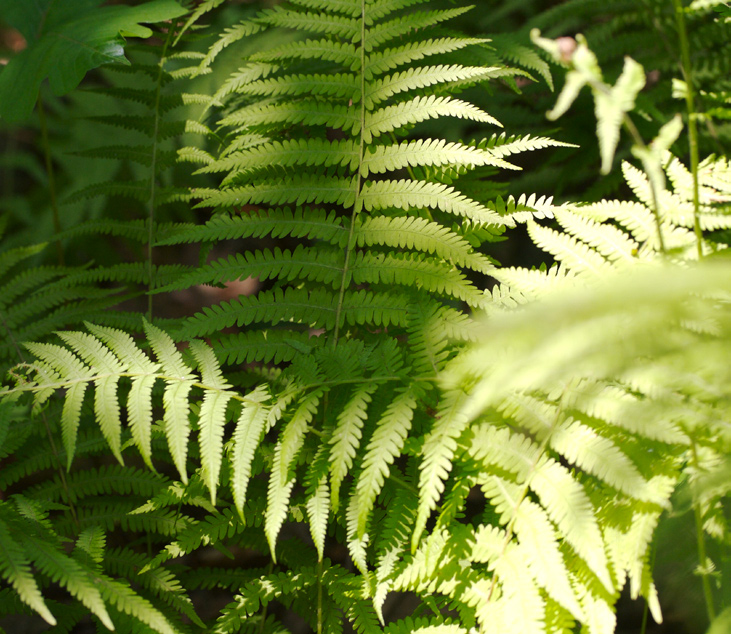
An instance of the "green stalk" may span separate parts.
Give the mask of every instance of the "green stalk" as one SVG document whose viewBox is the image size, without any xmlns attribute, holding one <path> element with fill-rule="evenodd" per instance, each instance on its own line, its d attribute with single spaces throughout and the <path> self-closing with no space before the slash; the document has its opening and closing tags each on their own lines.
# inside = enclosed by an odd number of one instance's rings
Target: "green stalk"
<svg viewBox="0 0 731 634">
<path fill-rule="evenodd" d="M 50 199 L 53 215 L 54 230 L 56 235 L 61 233 L 60 213 L 58 208 L 55 181 L 55 175 L 50 153 L 50 146 L 48 136 L 47 119 L 43 103 L 42 96 L 39 91 L 38 102 L 38 108 L 46 170 L 48 181 Z M 59 265 L 64 266 L 65 262 L 63 248 L 60 240 L 56 240 L 57 257 Z"/>
<path fill-rule="evenodd" d="M 333 349 L 337 344 L 339 337 L 340 325 L 347 279 L 349 271 L 350 258 L 355 245 L 355 223 L 358 215 L 362 209 L 363 201 L 360 195 L 363 183 L 361 172 L 361 166 L 363 162 L 365 149 L 364 130 L 366 112 L 365 107 L 365 33 L 366 29 L 365 22 L 366 4 L 365 0 L 361 0 L 361 15 L 360 66 L 360 130 L 359 151 L 358 170 L 356 184 L 356 194 L 354 202 L 348 239 L 345 254 L 341 281 L 335 319 L 335 326 L 333 340 Z"/>
<path fill-rule="evenodd" d="M 677 27 L 681 50 L 681 70 L 686 84 L 685 97 L 688 122 L 690 159 L 693 187 L 694 229 L 699 260 L 703 257 L 703 236 L 700 221 L 699 182 L 698 168 L 699 164 L 699 155 L 697 121 L 697 114 L 695 110 L 695 94 L 693 84 L 692 70 L 684 9 L 681 0 L 673 0 Z"/>
<path fill-rule="evenodd" d="M 148 280 L 148 299 L 147 318 L 149 322 L 153 322 L 153 297 L 152 292 L 155 286 L 155 272 L 153 256 L 153 247 L 155 240 L 155 209 L 157 164 L 158 158 L 158 135 L 161 122 L 160 105 L 162 93 L 162 79 L 164 75 L 164 67 L 167 51 L 172 41 L 177 22 L 172 22 L 170 26 L 163 48 L 159 64 L 155 90 L 154 125 L 152 140 L 153 141 L 150 172 L 150 195 L 148 205 L 148 241 L 147 258 Z"/>
<path fill-rule="evenodd" d="M 319 559 L 317 566 L 317 634 L 322 634 L 323 624 L 323 612 L 322 608 L 323 606 L 322 597 L 323 599 L 322 590 L 322 559 Z"/>
<path fill-rule="evenodd" d="M 665 255 L 666 249 L 661 227 L 661 219 L 659 205 L 659 200 L 655 185 L 652 178 L 648 176 L 648 181 L 650 189 L 652 201 L 652 211 L 655 219 L 660 251 Z M 631 118 L 625 113 L 623 116 L 623 126 L 631 135 L 635 144 L 643 150 L 648 151 L 647 145 L 645 143 Z"/>
<path fill-rule="evenodd" d="M 714 622 L 716 614 L 708 570 L 709 561 L 707 555 L 700 504 L 697 498 L 695 490 L 693 489 L 693 506 L 696 529 L 696 537 L 698 557 L 707 615 L 710 623 Z M 692 463 L 697 474 L 699 470 L 699 463 L 695 441 L 691 440 Z"/>
</svg>

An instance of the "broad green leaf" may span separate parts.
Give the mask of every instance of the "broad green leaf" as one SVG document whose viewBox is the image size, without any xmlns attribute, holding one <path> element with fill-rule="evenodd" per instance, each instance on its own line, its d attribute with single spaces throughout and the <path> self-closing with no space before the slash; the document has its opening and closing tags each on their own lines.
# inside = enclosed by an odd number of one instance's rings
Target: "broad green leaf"
<svg viewBox="0 0 731 634">
<path fill-rule="evenodd" d="M 11 59 L 0 75 L 0 117 L 12 122 L 22 121 L 30 115 L 37 99 L 42 81 L 48 77 L 53 94 L 62 95 L 74 89 L 89 70 L 110 62 L 128 63 L 124 56 L 124 37 L 149 37 L 153 32 L 142 23 L 156 23 L 183 15 L 186 11 L 174 0 L 152 0 L 136 7 L 124 6 L 98 6 L 102 0 L 0 0 L 0 14 L 7 23 L 20 31 L 27 41 L 27 48 Z"/>
</svg>

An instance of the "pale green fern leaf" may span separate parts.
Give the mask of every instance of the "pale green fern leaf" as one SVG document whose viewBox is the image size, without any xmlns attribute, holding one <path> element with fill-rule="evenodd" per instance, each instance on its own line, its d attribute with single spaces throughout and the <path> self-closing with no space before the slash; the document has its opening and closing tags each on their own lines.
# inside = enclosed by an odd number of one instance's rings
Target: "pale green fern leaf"
<svg viewBox="0 0 731 634">
<path fill-rule="evenodd" d="M 534 222 L 529 222 L 527 226 L 529 235 L 536 244 L 550 253 L 577 274 L 582 274 L 598 279 L 610 270 L 610 264 L 598 253 L 585 244 L 565 234 L 541 226 Z"/>
<path fill-rule="evenodd" d="M 121 430 L 120 409 L 116 396 L 119 376 L 125 368 L 110 350 L 104 347 L 99 340 L 89 334 L 74 332 L 61 332 L 58 336 L 73 349 L 102 376 L 94 382 L 96 387 L 94 406 L 96 418 L 112 452 L 119 462 L 123 463 L 121 452 Z"/>
<path fill-rule="evenodd" d="M 411 386 L 400 392 L 390 404 L 377 424 L 376 428 L 367 445 L 361 471 L 354 490 L 357 497 L 357 537 L 361 539 L 366 535 L 367 523 L 376 500 L 390 472 L 390 467 L 400 454 L 411 426 L 416 403 L 417 388 Z"/>
<path fill-rule="evenodd" d="M 248 394 L 244 403 L 233 434 L 233 445 L 230 456 L 233 472 L 231 483 L 234 504 L 241 518 L 244 518 L 244 506 L 255 452 L 265 431 L 270 410 L 266 403 L 270 396 L 266 387 L 262 386 Z"/>
<path fill-rule="evenodd" d="M 114 626 L 105 606 L 103 598 L 97 584 L 96 575 L 92 576 L 91 571 L 87 571 L 73 558 L 53 548 L 51 544 L 43 538 L 28 535 L 27 540 L 27 546 L 33 550 L 31 556 L 36 567 L 51 579 L 64 587 L 100 620 L 107 629 L 114 630 Z"/>
<path fill-rule="evenodd" d="M 413 12 L 379 24 L 375 24 L 366 31 L 366 37 L 362 43 L 367 53 L 380 46 L 407 34 L 414 29 L 434 26 L 435 24 L 452 19 L 468 11 L 469 7 L 459 7 L 453 9 L 437 11 L 419 12 Z M 373 20 L 377 20 L 396 10 L 403 8 L 412 4 L 423 2 L 423 0 L 402 0 L 395 2 L 377 2 L 367 10 L 366 17 Z"/>
<path fill-rule="evenodd" d="M 542 506 L 568 542 L 587 563 L 610 593 L 614 590 L 608 571 L 603 541 L 591 502 L 584 489 L 565 468 L 553 460 L 540 455 L 537 448 L 529 439 L 519 435 L 510 434 L 507 430 L 482 425 L 474 430 L 474 437 L 470 449 L 471 453 L 485 465 L 496 464 L 501 468 L 516 473 L 519 482 L 526 481 L 538 496 Z M 556 445 L 555 450 L 559 451 L 563 448 Z"/>
<path fill-rule="evenodd" d="M 493 300 L 497 299 L 495 293 L 501 293 L 498 300 L 501 304 L 506 301 L 523 304 L 530 300 L 546 296 L 554 288 L 565 287 L 568 278 L 576 276 L 565 266 L 552 266 L 547 272 L 535 269 L 530 270 L 516 267 L 502 268 L 495 269 L 492 275 L 504 285 L 493 290 Z"/>
<path fill-rule="evenodd" d="M 318 554 L 318 562 L 323 560 L 328 521 L 330 515 L 331 501 L 330 489 L 328 485 L 327 475 L 328 471 L 328 447 L 323 442 L 314 458 L 305 479 L 307 501 L 306 506 L 310 528 L 310 532 Z"/>
<path fill-rule="evenodd" d="M 402 65 L 410 64 L 429 56 L 447 53 L 459 50 L 465 47 L 488 42 L 490 40 L 475 38 L 438 38 L 406 43 L 396 48 L 373 52 L 366 56 L 365 78 L 368 80 Z"/>
<path fill-rule="evenodd" d="M 479 108 L 467 102 L 450 97 L 429 95 L 431 96 L 418 96 L 400 103 L 383 107 L 373 111 L 366 112 L 363 128 L 363 138 L 368 143 L 372 142 L 373 138 L 405 126 L 414 124 L 430 119 L 447 116 L 488 123 L 498 126 L 502 126 L 496 119 Z M 378 151 L 383 147 L 387 148 L 391 146 L 375 146 L 374 150 Z"/>
<path fill-rule="evenodd" d="M 522 486 L 515 485 L 495 476 L 489 476 L 482 484 L 484 493 L 496 507 L 496 512 L 501 514 L 501 521 L 507 523 L 518 539 L 518 548 L 521 558 L 528 566 L 529 571 L 536 581 L 551 597 L 568 610 L 578 619 L 583 618 L 583 612 L 571 584 L 568 572 L 555 535 L 555 530 L 547 514 L 540 506 L 524 496 L 524 490 Z M 510 581 L 500 578 L 503 584 Z"/>
<path fill-rule="evenodd" d="M 529 151 L 533 151 L 550 147 L 576 147 L 572 144 L 558 141 L 545 137 L 527 135 L 523 136 L 507 135 L 503 133 L 499 135 L 494 135 L 486 141 L 480 143 L 478 147 L 489 149 L 493 155 L 499 158 L 504 158 L 513 154 Z"/>
<path fill-rule="evenodd" d="M 584 559 L 607 591 L 611 593 L 615 590 L 609 573 L 602 537 L 592 504 L 584 488 L 565 467 L 552 459 L 544 457 L 536 466 L 529 480 L 530 487 L 537 495 L 541 504 L 566 540 L 574 549 L 578 555 Z"/>
<path fill-rule="evenodd" d="M 182 355 L 178 352 L 172 339 L 162 330 L 145 321 L 144 325 L 150 344 L 162 367 L 163 372 L 169 375 L 163 397 L 164 410 L 163 421 L 169 448 L 176 467 L 184 483 L 187 483 L 187 474 L 186 463 L 188 439 L 190 431 L 188 395 L 195 381 L 195 377 L 183 360 Z"/>
<path fill-rule="evenodd" d="M 416 281 L 416 286 L 436 294 L 449 296 L 464 301 L 472 306 L 481 306 L 485 296 L 467 280 L 463 274 L 448 264 L 435 261 L 420 254 L 385 254 L 365 253 L 351 265 L 353 280 L 356 284 L 367 283 L 379 283 L 412 286 Z"/>
<path fill-rule="evenodd" d="M 340 73 L 332 75 L 320 74 L 299 74 L 252 81 L 247 77 L 238 82 L 235 89 L 230 89 L 240 94 L 254 96 L 261 95 L 293 96 L 306 95 L 314 95 L 324 98 L 328 97 L 333 98 L 357 99 L 359 94 L 359 87 L 356 83 L 354 75 Z"/>
<path fill-rule="evenodd" d="M 5 521 L 0 517 L 0 562 L 0 574 L 15 590 L 22 601 L 38 613 L 48 624 L 55 626 L 57 621 L 46 605 L 35 579 L 30 571 L 30 562 L 21 545 L 14 540 L 12 533 Z M 3 501 L 0 505 L 0 516 L 6 513 L 6 505 Z"/>
<path fill-rule="evenodd" d="M 545 634 L 545 602 L 538 587 L 533 581 L 522 556 L 515 544 L 509 543 L 504 555 L 495 563 L 495 572 L 502 582 L 497 587 L 486 579 L 481 579 L 470 586 L 463 595 L 466 603 L 475 607 L 478 622 L 484 627 L 494 628 L 498 631 L 526 634 Z"/>
<path fill-rule="evenodd" d="M 558 209 L 554 211 L 554 216 L 564 230 L 587 243 L 609 261 L 618 263 L 635 261 L 636 255 L 640 245 L 633 240 L 623 231 L 610 225 L 596 223 L 590 219 L 582 217 L 579 213 L 569 213 Z"/>
<path fill-rule="evenodd" d="M 275 549 L 276 539 L 286 516 L 291 492 L 295 482 L 295 478 L 293 473 L 297 456 L 303 444 L 320 400 L 323 394 L 323 390 L 317 390 L 308 395 L 299 405 L 283 431 L 274 451 L 274 457 L 268 490 L 267 507 L 265 517 L 265 531 L 273 560 L 277 561 Z"/>
<path fill-rule="evenodd" d="M 325 60 L 342 64 L 347 67 L 353 68 L 360 63 L 360 56 L 354 45 L 343 41 L 336 41 L 328 39 L 321 39 L 315 40 L 307 39 L 302 41 L 291 42 L 270 50 L 262 51 L 251 56 L 251 60 L 261 60 L 269 62 L 277 62 L 282 60 L 293 59 L 297 60 L 308 59 Z"/>
<path fill-rule="evenodd" d="M 473 251 L 467 241 L 443 225 L 422 218 L 411 216 L 400 217 L 370 216 L 359 220 L 355 232 L 357 243 L 361 247 L 367 245 L 382 245 L 391 247 L 412 249 L 431 254 L 460 266 L 485 273 L 492 273 L 495 267 L 487 258 Z"/>
<path fill-rule="evenodd" d="M 135 375 L 133 379 L 127 400 L 127 413 L 132 434 L 135 443 L 147 465 L 152 468 L 151 455 L 151 433 L 152 421 L 151 392 L 156 379 L 156 374 L 159 369 L 159 364 L 153 363 L 136 345 L 133 339 L 125 333 L 119 330 L 86 324 L 87 328 L 97 337 L 110 347 L 125 364 L 127 369 Z"/>
<path fill-rule="evenodd" d="M 245 125 L 254 127 L 281 124 L 325 125 L 331 128 L 338 129 L 355 134 L 360 133 L 361 117 L 352 109 L 345 105 L 318 100 L 310 100 L 304 99 L 294 102 L 273 102 L 265 100 L 256 103 L 239 109 L 219 122 L 220 126 L 234 126 Z"/>
<path fill-rule="evenodd" d="M 61 417 L 63 443 L 67 454 L 67 466 L 69 469 L 75 450 L 76 442 L 81 410 L 87 385 L 82 379 L 90 376 L 91 372 L 86 366 L 71 353 L 62 347 L 51 344 L 25 343 L 28 350 L 41 360 L 41 367 L 49 372 L 48 376 L 51 380 L 55 378 L 74 382 L 67 390 Z M 46 390 L 45 397 L 50 396 Z"/>
<path fill-rule="evenodd" d="M 210 492 L 212 504 L 215 504 L 217 485 L 221 468 L 225 412 L 233 393 L 226 391 L 232 387 L 222 376 L 218 361 L 210 347 L 199 341 L 192 341 L 189 348 L 197 361 L 202 375 L 202 381 L 207 387 L 199 412 L 199 437 L 201 461 L 204 481 Z"/>
<path fill-rule="evenodd" d="M 494 77 L 496 73 L 504 71 L 501 67 L 488 68 L 478 67 L 469 67 L 457 65 L 440 65 L 414 68 L 381 78 L 369 84 L 364 97 L 366 108 L 371 109 L 376 105 L 400 93 L 415 90 L 421 90 L 439 84 L 463 81 L 477 82 Z"/>
<path fill-rule="evenodd" d="M 599 141 L 602 164 L 601 170 L 603 174 L 609 173 L 619 138 L 619 131 L 626 113 L 633 109 L 637 95 L 645 85 L 645 75 L 642 66 L 631 58 L 626 57 L 623 71 L 618 80 L 609 93 L 605 93 L 599 90 L 595 91 L 595 109 L 597 120 L 597 134 Z"/>
<path fill-rule="evenodd" d="M 422 166 L 463 165 L 469 167 L 483 166 L 487 165 L 507 169 L 520 169 L 507 162 L 497 158 L 489 152 L 458 143 L 448 143 L 442 140 L 417 140 L 396 145 L 382 146 L 377 146 L 365 156 L 361 164 L 360 170 L 363 177 L 367 177 L 371 173 L 380 173 L 397 170 L 410 166 Z"/>
<path fill-rule="evenodd" d="M 311 139 L 291 140 L 260 145 L 251 149 L 233 153 L 200 169 L 197 173 L 228 172 L 233 172 L 232 176 L 236 176 L 238 172 L 261 169 L 274 165 L 289 166 L 299 165 L 316 166 L 349 165 L 354 166 L 358 160 L 357 148 L 352 140 L 334 141 Z"/>
<path fill-rule="evenodd" d="M 214 242 L 251 237 L 262 237 L 268 235 L 277 238 L 283 237 L 306 238 L 325 241 L 343 248 L 347 240 L 348 231 L 334 212 L 310 207 L 292 210 L 287 207 L 282 209 L 257 210 L 247 214 L 229 216 L 225 214 L 216 215 L 204 225 L 184 225 L 176 232 L 157 243 L 161 245 L 200 242 Z"/>
<path fill-rule="evenodd" d="M 355 200 L 354 181 L 349 179 L 324 178 L 300 176 L 285 184 L 280 180 L 261 180 L 259 184 L 222 190 L 207 191 L 199 190 L 195 193 L 203 196 L 203 201 L 197 205 L 201 207 L 229 207 L 262 203 L 277 205 L 296 203 L 300 205 L 311 203 L 329 203 L 342 205 L 346 207 L 352 206 Z"/>
<path fill-rule="evenodd" d="M 656 222 L 650 210 L 640 203 L 629 201 L 603 201 L 580 208 L 582 214 L 602 223 L 610 218 L 615 220 L 627 229 L 635 240 L 639 243 L 648 244 L 654 252 L 658 248 Z"/>
<path fill-rule="evenodd" d="M 457 447 L 457 439 L 467 427 L 468 419 L 461 412 L 466 394 L 458 390 L 444 396 L 432 429 L 427 436 L 421 449 L 422 459 L 419 477 L 419 507 L 412 536 L 412 551 L 414 551 L 425 528 L 428 518 L 444 489 L 444 483 L 452 468 L 452 458 Z"/>
<path fill-rule="evenodd" d="M 312 32 L 329 34 L 341 39 L 354 41 L 356 36 L 360 31 L 360 20 L 324 11 L 314 13 L 290 9 L 281 6 L 265 12 L 262 17 L 269 25 L 302 30 L 306 30 Z M 349 11 L 352 15 L 352 4 Z"/>
<path fill-rule="evenodd" d="M 340 487 L 344 478 L 351 468 L 362 437 L 362 428 L 368 414 L 367 409 L 378 386 L 377 384 L 364 383 L 356 388 L 345 406 L 340 410 L 330 440 L 330 482 L 333 511 L 337 512 L 339 505 L 339 499 Z"/>
<path fill-rule="evenodd" d="M 502 225 L 506 223 L 503 218 L 488 208 L 460 193 L 452 187 L 443 184 L 420 181 L 378 181 L 366 183 L 360 195 L 366 211 L 395 207 L 406 210 L 414 208 L 435 208 L 451 214 L 468 218 L 478 223 Z"/>
<path fill-rule="evenodd" d="M 663 497 L 658 498 L 631 460 L 612 442 L 577 420 L 566 425 L 560 425 L 551 435 L 550 440 L 551 446 L 568 460 L 588 473 L 592 473 L 605 482 L 629 496 L 644 501 L 662 505 L 664 501 Z"/>
</svg>

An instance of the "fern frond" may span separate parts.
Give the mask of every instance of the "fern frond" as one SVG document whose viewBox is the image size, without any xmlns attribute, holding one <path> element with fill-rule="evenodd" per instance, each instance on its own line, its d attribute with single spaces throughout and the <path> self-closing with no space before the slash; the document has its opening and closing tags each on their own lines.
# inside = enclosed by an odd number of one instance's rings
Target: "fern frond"
<svg viewBox="0 0 731 634">
<path fill-rule="evenodd" d="M 400 16 L 387 22 L 382 22 L 367 30 L 363 45 L 368 53 L 392 40 L 396 41 L 402 36 L 407 34 L 412 30 L 429 27 L 454 18 L 465 13 L 470 8 L 464 7 L 460 7 L 452 9 L 438 11 L 419 11 Z M 367 16 L 374 21 L 386 16 L 390 13 L 413 4 L 423 2 L 423 0 L 402 0 L 391 3 L 388 7 L 386 2 L 378 2 L 369 8 Z"/>
<path fill-rule="evenodd" d="M 149 626 L 152 630 L 161 634 L 181 634 L 180 630 L 174 627 L 163 614 L 159 611 L 147 600 L 139 595 L 125 582 L 116 580 L 99 575 L 98 581 L 100 592 L 105 599 L 121 613 L 131 615 L 137 621 Z"/>
<path fill-rule="evenodd" d="M 453 393 L 445 395 L 436 418 L 433 428 L 425 439 L 421 452 L 423 459 L 420 469 L 419 484 L 419 506 L 412 537 L 412 552 L 414 552 L 425 527 L 430 513 L 435 507 L 440 496 L 444 489 L 444 483 L 452 467 L 452 458 L 457 447 L 457 439 L 467 427 L 468 418 L 461 413 L 467 395 L 456 389 Z"/>
<path fill-rule="evenodd" d="M 114 628 L 104 602 L 103 596 L 94 580 L 96 574 L 86 570 L 73 558 L 58 550 L 53 549 L 46 540 L 29 536 L 27 540 L 27 546 L 33 549 L 31 557 L 38 570 L 53 581 L 57 582 L 65 588 L 97 617 L 107 629 L 113 630 Z"/>
<path fill-rule="evenodd" d="M 318 561 L 323 561 L 326 535 L 331 506 L 331 495 L 327 479 L 328 467 L 328 450 L 327 445 L 321 444 L 312 462 L 305 478 L 306 494 L 307 501 L 306 505 L 310 528 L 310 532 L 318 554 Z"/>
<path fill-rule="evenodd" d="M 353 15 L 353 6 L 351 5 L 347 8 L 345 17 L 337 13 L 321 12 L 317 13 L 278 7 L 264 12 L 263 17 L 269 25 L 308 31 L 316 33 L 326 33 L 347 41 L 354 40 L 359 31 L 359 21 L 352 17 L 347 17 L 348 14 Z M 337 11 L 337 6 L 332 7 Z"/>
<path fill-rule="evenodd" d="M 306 350 L 312 350 L 323 343 L 320 339 L 307 332 L 298 332 L 288 329 L 284 330 L 252 331 L 221 337 L 214 346 L 214 351 L 223 363 L 234 364 L 257 362 L 266 363 L 279 363 L 292 361 L 295 356 Z"/>
<path fill-rule="evenodd" d="M 215 216 L 204 225 L 181 225 L 179 229 L 160 241 L 160 245 L 200 242 L 211 242 L 269 235 L 276 238 L 285 237 L 304 238 L 327 241 L 334 245 L 342 247 L 347 239 L 347 230 L 334 212 L 329 212 L 321 209 L 305 207 L 293 210 L 289 208 L 252 211 L 249 215 L 233 216 L 221 214 Z"/>
<path fill-rule="evenodd" d="M 200 169 L 198 173 L 233 172 L 233 177 L 241 172 L 262 169 L 275 165 L 282 166 L 293 166 L 297 165 L 316 166 L 355 165 L 359 159 L 355 145 L 351 140 L 332 141 L 313 139 L 300 139 L 260 145 L 251 149 L 233 153 Z"/>
<path fill-rule="evenodd" d="M 383 107 L 366 113 L 363 129 L 364 140 L 369 143 L 376 137 L 403 127 L 442 116 L 447 116 L 488 123 L 498 126 L 502 126 L 495 118 L 472 104 L 458 99 L 431 95 L 425 97 L 419 96 L 397 104 Z M 377 146 L 373 149 L 378 150 L 382 147 L 387 148 L 391 146 Z"/>
<path fill-rule="evenodd" d="M 418 140 L 397 145 L 383 146 L 377 146 L 374 151 L 365 156 L 361 164 L 361 176 L 366 177 L 371 173 L 380 173 L 397 170 L 409 166 L 420 166 L 463 165 L 470 168 L 487 165 L 510 169 L 519 169 L 505 161 L 494 157 L 491 153 L 458 143 L 449 143 L 439 140 L 428 141 Z"/>
<path fill-rule="evenodd" d="M 0 549 L 0 574 L 12 587 L 17 592 L 20 599 L 34 610 L 48 623 L 53 626 L 58 622 L 48 608 L 38 587 L 37 583 L 30 570 L 30 560 L 24 552 L 22 546 L 16 542 L 9 527 L 3 519 L 2 516 L 13 512 L 9 504 L 4 501 L 0 503 Z"/>
<path fill-rule="evenodd" d="M 415 396 L 419 393 L 415 387 L 410 387 L 401 391 L 388 407 L 382 418 L 378 422 L 375 430 L 366 448 L 361 471 L 356 484 L 357 532 L 358 539 L 364 539 L 367 527 L 367 522 L 370 516 L 375 502 L 390 472 L 390 466 L 401 452 L 412 422 L 413 414 L 417 404 Z"/>
<path fill-rule="evenodd" d="M 431 254 L 460 266 L 487 273 L 495 269 L 488 259 L 471 250 L 469 243 L 460 236 L 440 224 L 422 218 L 409 216 L 399 217 L 374 216 L 362 219 L 356 227 L 356 238 L 358 246 L 381 245 L 398 248 L 414 249 L 421 252 Z"/>
<path fill-rule="evenodd" d="M 366 106 L 369 110 L 378 104 L 398 94 L 409 91 L 426 88 L 444 83 L 450 83 L 462 81 L 476 82 L 485 80 L 495 76 L 496 72 L 502 72 L 501 68 L 468 67 L 457 65 L 438 65 L 438 66 L 414 68 L 381 78 L 369 84 L 364 97 Z"/>
<path fill-rule="evenodd" d="M 345 41 L 326 39 L 315 40 L 307 39 L 306 40 L 287 43 L 277 48 L 259 52 L 251 56 L 251 60 L 260 60 L 270 62 L 276 62 L 289 59 L 299 60 L 310 59 L 324 60 L 341 64 L 346 67 L 354 67 L 361 61 L 354 45 Z"/>
<path fill-rule="evenodd" d="M 295 280 L 299 279 L 315 281 L 336 287 L 342 278 L 342 256 L 336 249 L 316 249 L 299 246 L 292 252 L 275 248 L 273 252 L 268 250 L 248 252 L 244 255 L 236 254 L 224 260 L 218 260 L 186 275 L 179 277 L 172 285 L 160 288 L 156 292 L 168 292 L 172 290 L 183 289 L 202 284 L 211 285 L 249 277 L 255 277 L 262 281 L 272 278 L 278 278 L 284 280 Z"/>
<path fill-rule="evenodd" d="M 293 102 L 272 102 L 265 100 L 239 109 L 219 122 L 220 126 L 232 126 L 245 125 L 253 127 L 283 124 L 325 125 L 334 129 L 341 129 L 345 132 L 359 133 L 361 125 L 361 118 L 354 110 L 345 105 L 318 100 L 303 99 Z"/>
<path fill-rule="evenodd" d="M 405 210 L 413 208 L 429 208 L 438 209 L 447 213 L 468 218 L 476 223 L 501 225 L 505 224 L 505 220 L 488 208 L 473 200 L 461 194 L 450 186 L 422 181 L 377 181 L 366 183 L 361 194 L 365 210 L 370 211 L 394 207 Z"/>
<path fill-rule="evenodd" d="M 204 308 L 201 314 L 188 320 L 181 336 L 185 337 L 205 335 L 235 325 L 248 325 L 254 322 L 267 322 L 275 325 L 285 320 L 289 321 L 295 319 L 312 327 L 332 327 L 335 319 L 335 297 L 323 289 L 316 289 L 309 294 L 307 290 L 290 288 L 285 290 L 265 291 L 253 297 L 244 297 L 208 308 Z"/>
<path fill-rule="evenodd" d="M 269 483 L 265 521 L 265 531 L 273 560 L 276 561 L 275 543 L 277 537 L 285 518 L 291 492 L 295 479 L 292 473 L 294 469 L 294 462 L 303 444 L 312 419 L 316 412 L 319 401 L 323 394 L 322 390 L 317 390 L 308 395 L 300 404 L 282 433 L 281 437 L 275 448 L 271 475 Z"/>
<path fill-rule="evenodd" d="M 202 202 L 198 203 L 198 207 L 231 207 L 243 205 L 264 203 L 271 205 L 320 203 L 328 203 L 351 207 L 355 201 L 354 180 L 346 179 L 300 176 L 287 183 L 283 183 L 279 180 L 262 180 L 256 185 L 237 187 L 220 191 L 211 191 L 195 190 L 193 194 L 203 198 Z"/>
<path fill-rule="evenodd" d="M 233 435 L 233 444 L 231 457 L 233 472 L 231 483 L 234 502 L 240 517 L 244 517 L 244 506 L 248 484 L 251 474 L 251 467 L 255 452 L 265 431 L 269 415 L 269 409 L 264 403 L 270 398 L 266 389 L 262 387 L 251 393 L 248 400 L 244 404 Z"/>
<path fill-rule="evenodd" d="M 565 234 L 542 227 L 536 223 L 530 222 L 528 226 L 529 235 L 537 244 L 565 263 L 576 273 L 589 275 L 597 279 L 610 269 L 608 262 L 601 255 L 589 248 L 589 246 Z"/>
<path fill-rule="evenodd" d="M 545 137 L 538 137 L 530 135 L 520 136 L 513 135 L 508 136 L 504 133 L 498 135 L 494 135 L 485 141 L 479 143 L 478 147 L 490 150 L 495 157 L 502 158 L 509 156 L 513 154 L 528 151 L 533 151 L 550 147 L 576 147 L 572 144 L 558 141 Z"/>
<path fill-rule="evenodd" d="M 450 296 L 473 306 L 480 306 L 483 302 L 483 294 L 479 291 L 457 270 L 447 263 L 442 263 L 418 254 L 404 254 L 386 255 L 369 253 L 355 259 L 351 266 L 353 281 L 358 284 L 365 283 L 378 283 L 411 286 L 415 284 L 417 288 L 422 288 L 434 294 Z"/>
<path fill-rule="evenodd" d="M 370 80 L 375 77 L 402 65 L 411 64 L 426 57 L 452 52 L 470 46 L 487 42 L 488 40 L 476 38 L 438 38 L 406 43 L 396 48 L 373 52 L 366 56 L 366 79 Z"/>
<path fill-rule="evenodd" d="M 331 446 L 330 453 L 330 485 L 333 511 L 337 512 L 339 505 L 339 499 L 340 487 L 344 478 L 350 470 L 362 437 L 362 428 L 367 417 L 367 409 L 372 399 L 372 394 L 379 385 L 366 383 L 356 388 L 345 406 L 341 409 L 329 440 Z"/>
</svg>

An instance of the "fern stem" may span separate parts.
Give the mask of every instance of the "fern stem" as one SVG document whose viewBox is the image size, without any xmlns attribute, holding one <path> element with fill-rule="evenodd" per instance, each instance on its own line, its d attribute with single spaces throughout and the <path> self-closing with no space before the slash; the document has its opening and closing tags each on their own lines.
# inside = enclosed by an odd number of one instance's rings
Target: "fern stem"
<svg viewBox="0 0 731 634">
<path fill-rule="evenodd" d="M 263 606 L 261 618 L 258 629 L 258 634 L 264 634 L 265 627 L 268 614 L 268 608 L 269 602 L 266 602 Z M 271 575 L 273 571 L 274 565 L 273 561 L 270 561 L 267 567 L 267 576 Z"/>
<path fill-rule="evenodd" d="M 153 296 L 152 292 L 155 286 L 155 271 L 153 257 L 153 247 L 155 239 L 155 214 L 156 180 L 158 153 L 158 141 L 159 129 L 161 121 L 160 106 L 162 91 L 162 80 L 164 73 L 164 66 L 168 48 L 171 44 L 177 22 L 173 21 L 170 25 L 163 47 L 158 67 L 155 90 L 154 123 L 152 138 L 152 148 L 150 172 L 150 195 L 148 205 L 148 251 L 147 255 L 148 283 L 148 297 L 147 318 L 149 322 L 153 322 Z"/>
<path fill-rule="evenodd" d="M 681 0 L 673 0 L 677 27 L 681 51 L 681 70 L 686 84 L 685 93 L 686 109 L 688 120 L 688 128 L 690 163 L 693 185 L 694 232 L 696 237 L 697 250 L 699 259 L 703 259 L 703 235 L 700 222 L 699 181 L 698 169 L 699 165 L 699 155 L 697 121 L 695 109 L 695 98 L 688 38 L 683 5 Z"/>
<path fill-rule="evenodd" d="M 322 559 L 319 559 L 317 565 L 317 634 L 322 634 L 323 624 L 323 613 L 322 606 L 323 608 L 322 598 L 323 600 L 322 591 L 322 577 L 323 573 L 322 566 Z"/>
<path fill-rule="evenodd" d="M 339 337 L 340 325 L 350 261 L 350 257 L 355 245 L 355 224 L 357 216 L 362 208 L 361 190 L 362 186 L 361 166 L 364 158 L 365 144 L 364 136 L 365 118 L 365 46 L 364 48 L 366 29 L 366 0 L 361 0 L 361 37 L 359 50 L 360 54 L 360 119 L 359 156 L 358 160 L 354 203 L 344 261 L 335 319 L 335 325 L 333 339 L 333 349 L 337 344 Z"/>
<path fill-rule="evenodd" d="M 700 505 L 693 488 L 693 505 L 696 533 L 697 548 L 701 580 L 702 584 L 707 615 L 710 623 L 714 622 L 716 614 L 710 581 L 709 580 L 709 560 L 707 556 L 703 523 Z M 699 469 L 699 463 L 696 445 L 695 441 L 691 437 L 691 453 L 694 470 L 698 473 Z"/>
<path fill-rule="evenodd" d="M 654 183 L 652 179 L 648 177 L 648 181 L 652 200 L 652 210 L 656 225 L 660 253 L 666 254 L 666 248 L 663 236 L 661 223 L 662 221 L 660 213 L 658 194 Z M 645 151 L 649 151 L 647 146 L 629 115 L 625 113 L 623 116 L 623 125 L 633 138 L 634 143 Z"/>
<path fill-rule="evenodd" d="M 38 102 L 38 108 L 40 125 L 46 170 L 48 181 L 48 187 L 53 216 L 54 231 L 56 235 L 61 233 L 60 213 L 58 208 L 55 178 L 55 174 L 51 158 L 46 114 L 41 93 L 39 91 Z M 62 244 L 60 240 L 56 240 L 56 244 L 57 256 L 59 265 L 64 266 L 65 260 Z"/>
</svg>

